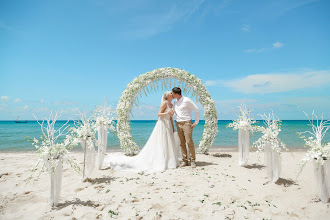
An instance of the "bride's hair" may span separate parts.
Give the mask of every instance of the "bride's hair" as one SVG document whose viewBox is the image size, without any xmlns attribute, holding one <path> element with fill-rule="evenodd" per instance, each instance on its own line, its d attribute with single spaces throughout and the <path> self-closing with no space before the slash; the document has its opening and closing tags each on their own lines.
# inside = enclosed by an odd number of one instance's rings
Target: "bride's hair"
<svg viewBox="0 0 330 220">
<path fill-rule="evenodd" d="M 166 100 L 167 100 L 167 98 L 170 94 L 171 96 L 171 91 L 167 91 L 163 94 L 162 98 L 161 103 Z"/>
</svg>

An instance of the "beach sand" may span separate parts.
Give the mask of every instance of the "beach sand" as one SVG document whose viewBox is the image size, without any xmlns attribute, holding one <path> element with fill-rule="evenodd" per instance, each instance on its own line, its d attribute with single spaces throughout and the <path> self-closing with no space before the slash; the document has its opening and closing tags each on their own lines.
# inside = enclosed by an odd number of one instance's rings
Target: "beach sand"
<svg viewBox="0 0 330 220">
<path fill-rule="evenodd" d="M 48 203 L 50 184 L 50 178 L 48 173 L 42 173 L 37 181 L 27 183 L 23 182 L 30 174 L 30 170 L 37 160 L 36 154 L 32 152 L 0 153 L 0 190 L 0 219 L 319 219 L 330 219 L 330 203 L 324 204 L 317 197 L 312 163 L 308 163 L 298 178 L 296 174 L 300 171 L 299 163 L 305 152 L 301 151 L 282 153 L 282 171 L 280 180 L 276 184 L 268 182 L 263 164 L 263 155 L 255 152 L 250 153 L 248 167 L 238 167 L 238 154 L 235 149 L 219 150 L 213 149 L 208 155 L 197 154 L 197 168 L 186 167 L 169 170 L 161 173 L 148 174 L 120 172 L 109 169 L 99 170 L 95 169 L 89 181 L 83 182 L 78 174 L 65 163 L 64 168 L 62 189 L 59 207 L 51 207 Z M 73 152 L 72 155 L 81 166 L 83 158 L 83 152 Z"/>
</svg>

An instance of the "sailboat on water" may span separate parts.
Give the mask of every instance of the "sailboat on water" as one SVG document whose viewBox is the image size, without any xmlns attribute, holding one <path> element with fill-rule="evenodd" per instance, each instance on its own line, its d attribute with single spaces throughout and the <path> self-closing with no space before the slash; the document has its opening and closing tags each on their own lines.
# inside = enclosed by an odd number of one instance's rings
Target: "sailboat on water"
<svg viewBox="0 0 330 220">
<path fill-rule="evenodd" d="M 17 120 L 19 119 L 19 115 L 15 121 L 17 123 L 27 123 L 27 120 Z"/>
</svg>

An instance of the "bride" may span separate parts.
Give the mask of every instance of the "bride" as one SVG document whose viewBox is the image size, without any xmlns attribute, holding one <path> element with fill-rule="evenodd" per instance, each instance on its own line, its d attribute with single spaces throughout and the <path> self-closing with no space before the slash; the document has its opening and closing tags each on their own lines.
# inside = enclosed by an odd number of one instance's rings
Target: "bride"
<svg viewBox="0 0 330 220">
<path fill-rule="evenodd" d="M 110 153 L 105 159 L 105 165 L 110 167 L 115 170 L 122 170 L 136 172 L 156 172 L 178 167 L 181 155 L 178 136 L 174 129 L 173 119 L 172 117 L 174 112 L 172 108 L 173 107 L 172 103 L 173 97 L 171 91 L 166 91 L 162 97 L 162 99 L 158 114 L 159 118 L 146 144 L 137 156 L 131 157 L 126 156 L 121 153 Z"/>
</svg>

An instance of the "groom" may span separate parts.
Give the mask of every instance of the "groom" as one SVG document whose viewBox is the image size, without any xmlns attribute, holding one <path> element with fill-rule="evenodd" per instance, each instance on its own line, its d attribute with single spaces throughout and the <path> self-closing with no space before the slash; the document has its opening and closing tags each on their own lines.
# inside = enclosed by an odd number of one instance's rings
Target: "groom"
<svg viewBox="0 0 330 220">
<path fill-rule="evenodd" d="M 192 137 L 193 128 L 198 124 L 199 120 L 199 110 L 195 103 L 190 99 L 186 97 L 182 96 L 180 87 L 174 87 L 172 90 L 173 97 L 177 99 L 173 105 L 174 112 L 176 116 L 176 122 L 177 130 L 180 141 L 181 150 L 183 159 L 182 163 L 180 164 L 180 168 L 188 165 L 187 153 L 186 144 L 188 145 L 191 161 L 191 167 L 194 168 L 196 167 L 196 157 L 195 153 L 194 144 Z M 192 121 L 191 111 L 193 110 L 195 114 L 195 121 L 193 124 Z"/>
</svg>

